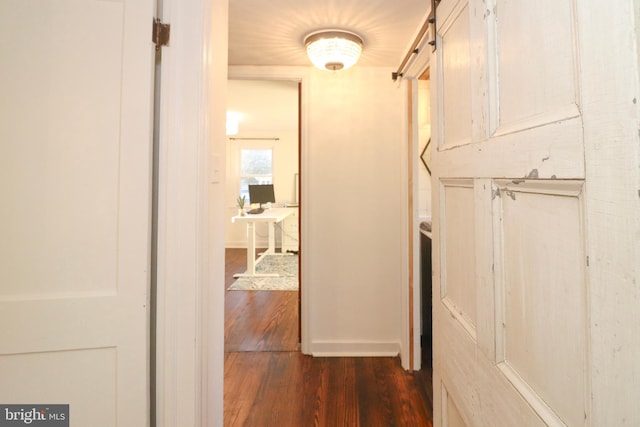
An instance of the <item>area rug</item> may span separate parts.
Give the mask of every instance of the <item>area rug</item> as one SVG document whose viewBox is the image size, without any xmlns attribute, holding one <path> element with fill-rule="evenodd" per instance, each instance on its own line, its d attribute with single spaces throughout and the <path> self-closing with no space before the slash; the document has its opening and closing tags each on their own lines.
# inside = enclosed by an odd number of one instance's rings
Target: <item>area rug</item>
<svg viewBox="0 0 640 427">
<path fill-rule="evenodd" d="M 232 290 L 265 290 L 274 291 L 278 290 L 285 291 L 298 291 L 298 256 L 291 254 L 277 255 L 267 255 L 256 265 L 256 273 L 270 273 L 279 274 L 279 277 L 245 277 L 239 278 L 227 289 Z"/>
</svg>

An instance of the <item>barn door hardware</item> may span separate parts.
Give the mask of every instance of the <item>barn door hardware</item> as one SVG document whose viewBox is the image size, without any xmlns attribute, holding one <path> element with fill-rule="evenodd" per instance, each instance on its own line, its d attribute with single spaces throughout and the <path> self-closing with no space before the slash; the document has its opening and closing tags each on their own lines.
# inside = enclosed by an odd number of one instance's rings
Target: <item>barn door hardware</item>
<svg viewBox="0 0 640 427">
<path fill-rule="evenodd" d="M 417 55 L 419 51 L 418 45 L 423 42 L 424 38 L 431 26 L 431 36 L 434 39 L 427 42 L 435 51 L 435 33 L 435 21 L 435 11 L 441 0 L 431 0 L 432 7 L 431 12 L 418 33 L 408 52 L 406 54 L 397 71 L 392 72 L 392 78 L 395 82 L 399 78 L 403 77 L 403 73 L 409 61 L 413 55 Z"/>
</svg>

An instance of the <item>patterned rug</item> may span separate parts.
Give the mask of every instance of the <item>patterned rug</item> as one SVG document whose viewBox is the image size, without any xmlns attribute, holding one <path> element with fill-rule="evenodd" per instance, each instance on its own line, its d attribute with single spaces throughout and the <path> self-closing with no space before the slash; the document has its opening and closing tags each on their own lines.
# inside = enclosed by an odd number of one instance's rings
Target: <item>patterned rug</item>
<svg viewBox="0 0 640 427">
<path fill-rule="evenodd" d="M 247 277 L 239 278 L 227 289 L 232 290 L 271 290 L 294 291 L 298 291 L 298 256 L 291 254 L 282 255 L 278 254 L 276 255 L 267 255 L 256 265 L 256 273 L 272 273 L 279 274 L 279 277 Z"/>
</svg>

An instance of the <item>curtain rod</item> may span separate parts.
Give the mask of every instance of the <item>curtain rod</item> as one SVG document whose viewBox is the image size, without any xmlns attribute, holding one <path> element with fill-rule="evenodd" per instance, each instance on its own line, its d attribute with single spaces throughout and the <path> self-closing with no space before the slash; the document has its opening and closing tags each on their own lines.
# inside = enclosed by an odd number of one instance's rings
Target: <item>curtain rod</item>
<svg viewBox="0 0 640 427">
<path fill-rule="evenodd" d="M 435 23 L 435 10 L 440 0 L 431 0 L 431 11 L 417 35 L 396 72 L 392 72 L 392 78 L 395 82 L 399 77 L 402 77 L 404 69 L 412 55 L 419 53 L 419 49 L 417 47 L 424 37 L 430 25 Z M 428 42 L 433 46 L 435 45 L 435 42 Z"/>
<path fill-rule="evenodd" d="M 229 137 L 229 140 L 270 140 L 279 141 L 280 138 L 276 137 L 260 137 L 252 138 L 234 137 Z"/>
</svg>

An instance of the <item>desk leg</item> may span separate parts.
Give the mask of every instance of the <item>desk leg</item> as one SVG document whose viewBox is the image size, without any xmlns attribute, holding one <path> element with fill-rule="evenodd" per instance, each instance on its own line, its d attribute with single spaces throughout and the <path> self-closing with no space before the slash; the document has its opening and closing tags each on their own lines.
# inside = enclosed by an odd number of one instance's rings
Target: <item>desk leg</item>
<svg viewBox="0 0 640 427">
<path fill-rule="evenodd" d="M 248 222 L 247 225 L 247 275 L 255 275 L 255 267 L 256 263 L 255 258 L 256 253 L 255 232 L 254 222 Z"/>
<path fill-rule="evenodd" d="M 255 224 L 252 220 L 247 223 L 247 269 L 246 273 L 234 274 L 234 277 L 238 278 L 243 277 L 277 277 L 280 275 L 273 273 L 264 273 L 256 274 L 256 265 L 262 260 L 264 256 L 275 251 L 274 226 L 273 222 L 269 222 L 269 247 L 265 253 L 264 253 L 256 260 Z"/>
<path fill-rule="evenodd" d="M 287 253 L 284 249 L 285 236 L 284 225 L 284 221 L 280 222 L 280 228 L 279 232 L 281 244 L 281 253 L 286 255 Z"/>
<path fill-rule="evenodd" d="M 268 248 L 266 252 L 266 253 L 271 254 L 275 253 L 275 222 L 271 221 L 269 222 L 268 223 Z"/>
</svg>

